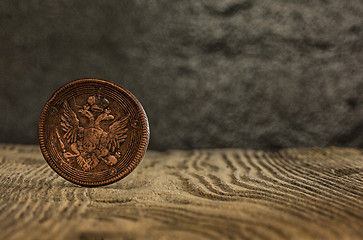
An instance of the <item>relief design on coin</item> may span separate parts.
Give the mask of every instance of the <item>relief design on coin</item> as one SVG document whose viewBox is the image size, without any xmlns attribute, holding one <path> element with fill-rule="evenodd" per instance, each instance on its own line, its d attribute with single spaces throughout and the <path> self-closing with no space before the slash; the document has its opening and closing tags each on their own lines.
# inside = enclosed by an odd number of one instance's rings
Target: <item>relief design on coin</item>
<svg viewBox="0 0 363 240">
<path fill-rule="evenodd" d="M 87 123 L 80 127 L 80 122 L 77 115 L 70 107 L 66 100 L 63 104 L 63 108 L 64 112 L 61 118 L 60 128 L 64 134 L 62 138 L 57 127 L 56 130 L 57 136 L 60 143 L 66 159 L 70 162 L 75 160 L 83 170 L 88 171 L 96 167 L 99 163 L 101 161 L 111 166 L 116 164 L 121 154 L 119 151 L 121 144 L 126 140 L 128 128 L 126 127 L 130 116 L 124 116 L 120 119 L 112 122 L 115 118 L 111 113 L 112 111 L 109 107 L 109 102 L 106 98 L 99 96 L 89 96 L 87 103 L 80 107 L 77 112 L 83 117 L 87 119 Z M 64 140 L 66 140 L 71 150 L 70 152 L 65 149 Z M 104 127 L 101 126 L 101 122 L 107 122 Z"/>
<path fill-rule="evenodd" d="M 57 91 L 47 103 L 42 112 L 39 123 L 39 141 L 42 152 L 49 165 L 60 175 L 70 181 L 84 186 L 98 186 L 112 183 L 124 177 L 132 171 L 141 160 L 147 148 L 149 137 L 149 130 L 147 117 L 141 105 L 135 97 L 125 89 L 113 83 L 104 80 L 92 79 L 84 79 L 71 82 Z"/>
</svg>

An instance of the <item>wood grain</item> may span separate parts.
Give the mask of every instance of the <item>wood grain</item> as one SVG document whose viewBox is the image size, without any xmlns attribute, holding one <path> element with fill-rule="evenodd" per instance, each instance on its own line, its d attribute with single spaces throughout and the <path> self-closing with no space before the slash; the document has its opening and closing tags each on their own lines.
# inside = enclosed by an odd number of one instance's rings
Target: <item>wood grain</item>
<svg viewBox="0 0 363 240">
<path fill-rule="evenodd" d="M 93 188 L 80 187 L 66 181 L 55 173 L 46 163 L 37 146 L 10 145 L 2 144 L 0 148 L 0 239 L 193 239 L 363 239 L 363 152 L 359 150 L 334 148 L 322 149 L 288 149 L 277 152 L 268 152 L 234 149 L 154 152 L 149 150 L 145 158 L 133 173 L 119 182 L 105 187 Z"/>
</svg>

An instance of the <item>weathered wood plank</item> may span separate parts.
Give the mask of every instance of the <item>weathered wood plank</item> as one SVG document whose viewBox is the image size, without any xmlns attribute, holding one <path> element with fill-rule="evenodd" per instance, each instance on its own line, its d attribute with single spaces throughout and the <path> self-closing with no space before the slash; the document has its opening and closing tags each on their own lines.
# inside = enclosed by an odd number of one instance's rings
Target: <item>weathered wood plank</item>
<svg viewBox="0 0 363 240">
<path fill-rule="evenodd" d="M 236 149 L 153 152 L 149 151 L 143 161 L 131 175 L 117 183 L 105 187 L 93 188 L 80 187 L 64 180 L 51 170 L 43 159 L 37 146 L 8 145 L 2 144 L 0 148 L 0 239 L 363 239 L 363 155 L 360 150 L 332 148 L 326 149 L 289 149 L 274 153 Z"/>
</svg>

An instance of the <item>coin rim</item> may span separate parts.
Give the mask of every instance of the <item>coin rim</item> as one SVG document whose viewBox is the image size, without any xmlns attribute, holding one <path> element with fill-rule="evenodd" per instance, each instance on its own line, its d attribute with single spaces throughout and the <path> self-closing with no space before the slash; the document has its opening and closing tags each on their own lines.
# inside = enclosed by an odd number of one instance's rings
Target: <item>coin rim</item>
<svg viewBox="0 0 363 240">
<path fill-rule="evenodd" d="M 38 125 L 38 139 L 41 151 L 48 165 L 62 177 L 67 180 L 73 183 L 83 186 L 99 186 L 111 184 L 125 177 L 133 171 L 140 162 L 145 154 L 149 142 L 150 134 L 149 124 L 147 116 L 144 109 L 141 104 L 137 99 L 131 92 L 124 88 L 114 83 L 107 80 L 100 79 L 94 78 L 84 78 L 75 80 L 68 83 L 57 90 L 46 103 L 42 110 L 39 120 Z M 69 176 L 63 172 L 60 168 L 55 165 L 53 161 L 50 157 L 45 145 L 44 134 L 44 124 L 46 119 L 47 113 L 51 104 L 57 97 L 57 95 L 69 88 L 74 87 L 80 84 L 84 84 L 85 83 L 97 83 L 109 85 L 127 94 L 129 98 L 135 102 L 138 107 L 137 111 L 140 116 L 142 120 L 141 124 L 142 128 L 142 135 L 140 145 L 135 157 L 127 167 L 122 172 L 115 176 L 107 180 L 104 180 L 92 182 L 81 181 Z"/>
</svg>

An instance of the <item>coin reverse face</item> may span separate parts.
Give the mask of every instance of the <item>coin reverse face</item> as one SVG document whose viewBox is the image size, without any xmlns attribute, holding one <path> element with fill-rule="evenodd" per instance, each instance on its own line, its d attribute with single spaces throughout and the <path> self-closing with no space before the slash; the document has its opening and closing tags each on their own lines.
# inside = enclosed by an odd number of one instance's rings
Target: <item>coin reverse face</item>
<svg viewBox="0 0 363 240">
<path fill-rule="evenodd" d="M 112 183 L 121 179 L 130 173 L 140 162 L 147 148 L 149 137 L 149 127 L 147 117 L 140 102 L 127 90 L 111 82 L 97 79 L 81 79 L 69 83 L 56 91 L 43 108 L 40 118 L 38 131 L 40 147 L 44 157 L 50 166 L 62 177 L 74 183 L 85 186 L 98 186 Z"/>
</svg>

